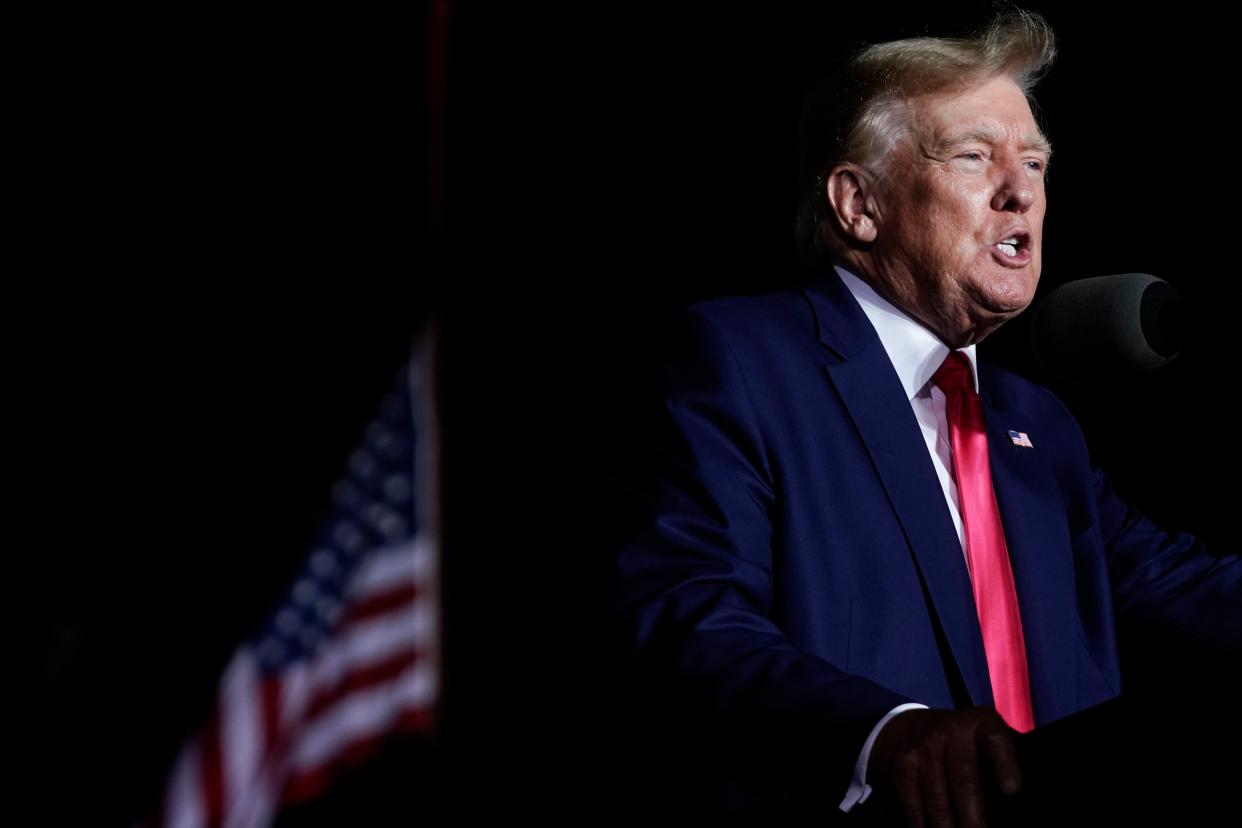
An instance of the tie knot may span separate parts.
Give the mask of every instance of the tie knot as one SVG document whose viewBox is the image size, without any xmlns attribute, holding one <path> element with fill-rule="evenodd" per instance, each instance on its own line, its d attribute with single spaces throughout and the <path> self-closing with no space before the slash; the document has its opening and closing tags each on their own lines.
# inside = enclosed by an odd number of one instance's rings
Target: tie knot
<svg viewBox="0 0 1242 828">
<path fill-rule="evenodd" d="M 972 372 L 968 358 L 961 351 L 951 351 L 933 377 L 933 382 L 947 394 L 966 389 L 974 390 Z"/>
</svg>

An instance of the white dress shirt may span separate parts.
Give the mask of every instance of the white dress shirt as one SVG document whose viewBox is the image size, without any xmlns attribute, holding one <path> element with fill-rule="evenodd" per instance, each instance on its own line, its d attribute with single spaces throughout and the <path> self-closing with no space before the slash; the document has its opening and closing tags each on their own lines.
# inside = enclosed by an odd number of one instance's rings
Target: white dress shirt
<svg viewBox="0 0 1242 828">
<path fill-rule="evenodd" d="M 946 417 L 945 394 L 930 380 L 951 350 L 933 333 L 883 297 L 859 277 L 838 265 L 835 269 L 872 324 L 901 382 L 921 429 L 965 556 L 965 541 L 956 485 L 953 475 L 949 426 Z M 908 709 L 927 708 L 922 704 L 913 703 L 897 706 L 878 722 L 863 745 L 849 789 L 839 807 L 844 812 L 867 799 L 872 790 L 865 780 L 869 755 L 876 738 L 883 727 L 893 716 Z M 961 350 L 970 363 L 976 393 L 978 388 L 975 346 L 971 345 Z"/>
</svg>

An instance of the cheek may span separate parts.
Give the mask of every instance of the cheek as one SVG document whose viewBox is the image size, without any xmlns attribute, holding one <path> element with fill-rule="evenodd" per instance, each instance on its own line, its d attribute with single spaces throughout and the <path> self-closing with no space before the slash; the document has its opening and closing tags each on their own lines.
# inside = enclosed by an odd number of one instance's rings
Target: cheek
<svg viewBox="0 0 1242 828">
<path fill-rule="evenodd" d="M 955 245 L 977 247 L 989 224 L 990 207 L 985 197 L 977 193 L 958 193 L 955 197 L 942 200 L 935 207 L 932 226 L 940 233 L 951 240 Z"/>
</svg>

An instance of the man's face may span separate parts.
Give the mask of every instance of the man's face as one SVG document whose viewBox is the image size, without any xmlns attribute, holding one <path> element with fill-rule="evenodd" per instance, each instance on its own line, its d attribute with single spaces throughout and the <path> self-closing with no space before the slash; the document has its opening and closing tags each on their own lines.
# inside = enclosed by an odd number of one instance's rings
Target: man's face
<svg viewBox="0 0 1242 828">
<path fill-rule="evenodd" d="M 890 162 L 891 178 L 880 199 L 881 208 L 872 253 L 877 278 L 885 292 L 952 346 L 960 348 L 979 340 L 1021 311 L 1032 301 L 1041 269 L 1042 226 L 1046 207 L 1044 181 L 1049 152 L 1021 89 L 1008 77 L 995 77 L 959 93 L 919 97 L 913 100 L 914 135 L 894 150 Z"/>
</svg>

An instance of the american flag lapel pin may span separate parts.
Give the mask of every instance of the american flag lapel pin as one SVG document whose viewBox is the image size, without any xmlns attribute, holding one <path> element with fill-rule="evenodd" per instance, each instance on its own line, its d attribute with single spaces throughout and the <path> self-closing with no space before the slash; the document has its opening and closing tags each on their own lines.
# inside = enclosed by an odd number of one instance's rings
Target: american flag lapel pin
<svg viewBox="0 0 1242 828">
<path fill-rule="evenodd" d="M 1024 432 L 1012 430 L 1008 430 L 1007 433 L 1013 444 L 1020 447 L 1033 448 L 1033 445 L 1028 435 Z"/>
</svg>

